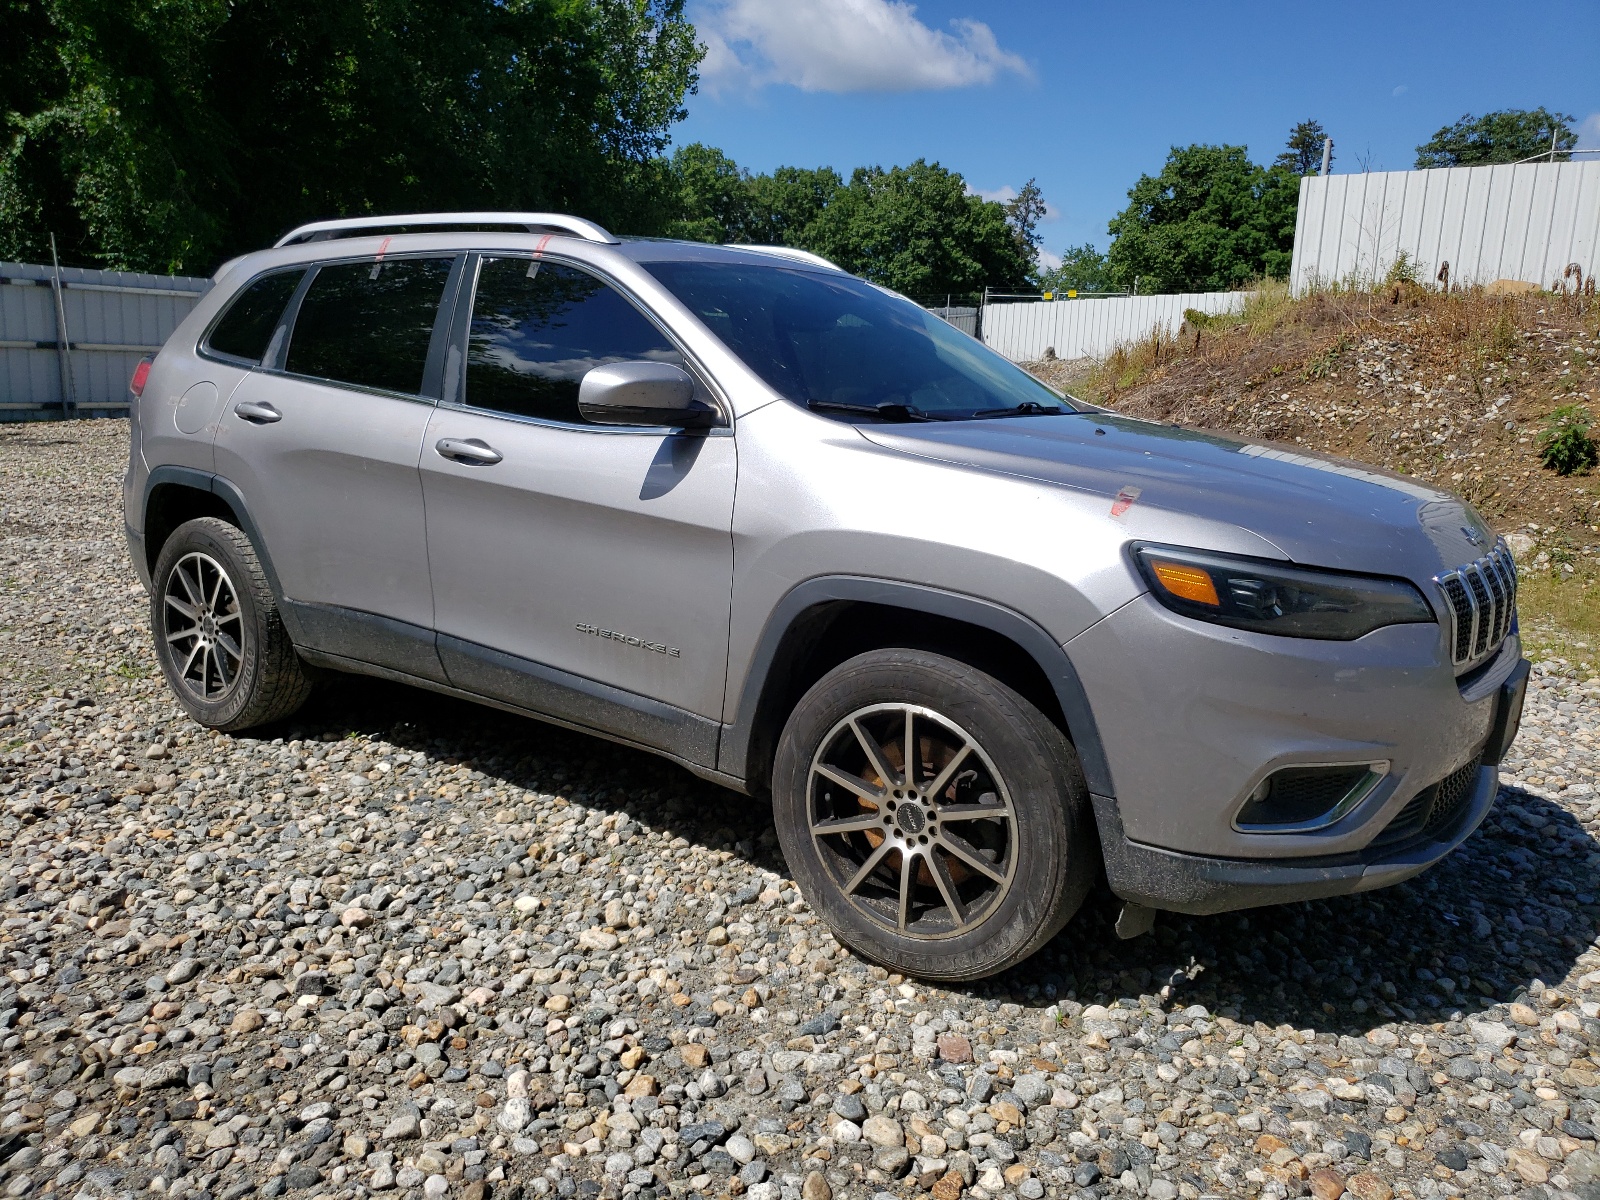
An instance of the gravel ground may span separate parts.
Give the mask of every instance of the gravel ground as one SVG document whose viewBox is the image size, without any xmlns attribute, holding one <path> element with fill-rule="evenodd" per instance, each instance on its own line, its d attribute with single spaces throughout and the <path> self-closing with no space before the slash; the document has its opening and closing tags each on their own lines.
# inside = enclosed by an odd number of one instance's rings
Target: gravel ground
<svg viewBox="0 0 1600 1200">
<path fill-rule="evenodd" d="M 1371 895 L 1205 919 L 1162 916 L 1152 937 L 1116 942 L 1105 896 L 1023 968 L 974 988 L 942 989 L 886 973 L 846 954 L 794 891 L 760 808 L 650 757 L 423 693 L 354 679 L 331 684 L 299 718 L 261 738 L 212 735 L 182 717 L 150 660 L 143 598 L 121 548 L 119 483 L 126 425 L 106 422 L 0 428 L 0 1072 L 0 1190 L 5 1197 L 336 1198 L 748 1195 L 756 1200 L 872 1196 L 1125 1198 L 1530 1196 L 1600 1198 L 1600 1053 L 1595 754 L 1600 683 L 1542 664 L 1506 788 L 1490 821 L 1459 853 L 1417 882 Z"/>
</svg>

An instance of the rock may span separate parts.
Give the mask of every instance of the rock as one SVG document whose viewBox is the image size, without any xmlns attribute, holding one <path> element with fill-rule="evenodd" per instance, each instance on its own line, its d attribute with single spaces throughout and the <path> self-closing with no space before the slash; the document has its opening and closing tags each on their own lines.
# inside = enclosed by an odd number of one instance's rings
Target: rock
<svg viewBox="0 0 1600 1200">
<path fill-rule="evenodd" d="M 420 1136 L 420 1122 L 415 1114 L 403 1113 L 389 1122 L 384 1128 L 381 1135 L 382 1140 L 386 1142 L 415 1139 Z"/>
<path fill-rule="evenodd" d="M 1507 1164 L 1524 1183 L 1529 1185 L 1545 1183 L 1549 1177 L 1549 1170 L 1545 1161 L 1537 1152 L 1520 1147 L 1509 1150 L 1506 1156 Z"/>
<path fill-rule="evenodd" d="M 1469 1031 L 1478 1044 L 1494 1052 L 1498 1052 L 1511 1043 L 1515 1036 L 1514 1032 L 1502 1022 L 1476 1021 L 1468 1022 Z"/>
<path fill-rule="evenodd" d="M 876 1115 L 866 1119 L 862 1126 L 862 1131 L 866 1140 L 879 1147 L 904 1147 L 905 1135 L 899 1123 L 892 1119 L 881 1115 Z"/>
<path fill-rule="evenodd" d="M 757 1152 L 755 1145 L 749 1138 L 740 1133 L 734 1133 L 724 1144 L 724 1148 L 734 1160 L 742 1166 L 750 1163 L 755 1159 Z"/>
<path fill-rule="evenodd" d="M 340 916 L 340 925 L 346 928 L 363 929 L 372 924 L 373 917 L 366 909 L 359 907 L 351 907 L 344 910 Z"/>
<path fill-rule="evenodd" d="M 955 1170 L 949 1170 L 934 1183 L 931 1189 L 931 1194 L 935 1200 L 960 1200 L 964 1187 L 964 1179 L 960 1172 Z"/>
<path fill-rule="evenodd" d="M 1349 1178 L 1346 1182 L 1346 1189 L 1355 1200 L 1391 1200 L 1394 1190 L 1379 1176 L 1370 1172 L 1361 1172 Z"/>
<path fill-rule="evenodd" d="M 231 1032 L 235 1034 L 248 1034 L 260 1029 L 265 1023 L 265 1018 L 261 1013 L 251 1009 L 242 1009 L 237 1012 L 230 1026 Z"/>
<path fill-rule="evenodd" d="M 432 1174 L 427 1177 L 423 1184 L 423 1194 L 426 1200 L 441 1200 L 450 1190 L 449 1180 L 443 1174 Z"/>
<path fill-rule="evenodd" d="M 1346 1181 L 1343 1174 L 1331 1168 L 1324 1167 L 1311 1172 L 1308 1180 L 1311 1193 L 1318 1200 L 1339 1200 L 1346 1190 Z"/>
<path fill-rule="evenodd" d="M 201 964 L 193 958 L 182 958 L 167 970 L 164 977 L 165 983 L 170 986 L 177 986 L 188 982 L 195 978 L 201 971 Z"/>
<path fill-rule="evenodd" d="M 710 1060 L 709 1052 L 703 1044 L 697 1043 L 686 1043 L 678 1049 L 685 1066 L 695 1070 L 703 1069 Z"/>
<path fill-rule="evenodd" d="M 969 1063 L 973 1061 L 973 1054 L 970 1041 L 964 1036 L 957 1034 L 941 1034 L 936 1041 L 939 1059 L 955 1064 Z"/>
<path fill-rule="evenodd" d="M 832 1200 L 833 1193 L 831 1187 L 822 1172 L 813 1170 L 805 1176 L 801 1189 L 801 1200 Z M 938 1200 L 954 1200 L 954 1197 L 938 1197 Z"/>
<path fill-rule="evenodd" d="M 496 1119 L 496 1125 L 508 1133 L 515 1134 L 524 1129 L 532 1118 L 532 1109 L 528 1099 L 513 1097 L 506 1102 Z"/>
<path fill-rule="evenodd" d="M 591 951 L 608 952 L 616 949 L 620 943 L 618 936 L 610 930 L 598 927 L 592 927 L 579 934 L 578 943 L 580 948 Z"/>
<path fill-rule="evenodd" d="M 1540 1024 L 1540 1019 L 1536 1011 L 1526 1004 L 1518 1003 L 1511 1003 L 1507 1009 L 1508 1014 L 1513 1021 L 1522 1026 L 1535 1028 Z"/>
<path fill-rule="evenodd" d="M 839 1094 L 834 1096 L 831 1106 L 832 1112 L 848 1121 L 859 1123 L 867 1118 L 867 1109 L 859 1096 L 851 1094 Z"/>
<path fill-rule="evenodd" d="M 614 898 L 605 904 L 603 918 L 606 925 L 613 929 L 625 929 L 628 925 L 628 909 L 622 900 Z"/>
</svg>

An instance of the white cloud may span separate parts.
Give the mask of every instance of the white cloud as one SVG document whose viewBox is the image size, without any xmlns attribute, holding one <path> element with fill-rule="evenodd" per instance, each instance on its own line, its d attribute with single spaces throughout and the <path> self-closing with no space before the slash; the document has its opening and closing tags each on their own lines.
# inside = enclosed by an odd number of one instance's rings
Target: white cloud
<svg viewBox="0 0 1600 1200">
<path fill-rule="evenodd" d="M 1008 184 L 999 188 L 991 189 L 972 188 L 969 183 L 966 194 L 977 196 L 987 201 L 1005 204 L 1016 198 L 1019 190 Z M 1041 220 L 1047 223 L 1061 219 L 1064 215 L 1063 211 L 1046 199 L 1045 204 L 1045 212 Z"/>
<path fill-rule="evenodd" d="M 1579 125 L 1577 146 L 1581 149 L 1600 150 L 1600 112 L 1595 112 L 1586 117 Z"/>
<path fill-rule="evenodd" d="M 1392 96 L 1398 97 L 1404 94 L 1409 90 L 1408 85 L 1401 84 L 1395 87 L 1392 92 Z"/>
<path fill-rule="evenodd" d="M 1048 270 L 1058 269 L 1062 263 L 1061 257 L 1041 247 L 1037 254 L 1038 263 L 1041 268 Z"/>
<path fill-rule="evenodd" d="M 700 67 L 702 84 L 709 93 L 785 83 L 809 92 L 896 92 L 944 89 L 989 83 L 1004 74 L 1032 77 L 1026 62 L 1001 48 L 988 24 L 967 17 L 951 20 L 948 31 L 932 29 L 917 18 L 915 5 L 899 0 L 702 0 L 692 15 L 707 53 Z"/>
</svg>

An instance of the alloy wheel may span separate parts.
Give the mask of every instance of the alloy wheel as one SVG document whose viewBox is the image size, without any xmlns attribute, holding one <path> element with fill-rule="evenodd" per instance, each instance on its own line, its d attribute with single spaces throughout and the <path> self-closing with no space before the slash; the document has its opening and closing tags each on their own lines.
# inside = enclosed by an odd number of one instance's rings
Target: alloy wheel
<svg viewBox="0 0 1600 1200">
<path fill-rule="evenodd" d="M 862 707 L 837 723 L 821 743 L 810 764 L 807 799 L 809 828 L 822 860 L 844 898 L 861 913 L 899 936 L 931 940 L 960 936 L 983 922 L 1009 893 L 1016 871 L 1016 811 L 1000 772 L 976 739 L 948 718 L 920 705 L 889 703 Z"/>
<path fill-rule="evenodd" d="M 234 584 L 218 561 L 205 553 L 192 552 L 179 559 L 167 577 L 163 596 L 164 634 L 178 681 L 195 698 L 213 704 L 227 695 L 237 683 L 243 660 L 243 618 Z"/>
</svg>

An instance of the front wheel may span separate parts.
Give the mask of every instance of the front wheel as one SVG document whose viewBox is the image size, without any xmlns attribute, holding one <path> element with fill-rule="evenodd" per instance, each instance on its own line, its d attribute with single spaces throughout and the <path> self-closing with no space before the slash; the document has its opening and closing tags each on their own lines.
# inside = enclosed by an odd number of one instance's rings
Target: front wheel
<svg viewBox="0 0 1600 1200">
<path fill-rule="evenodd" d="M 313 690 L 311 680 L 284 628 L 256 551 L 241 529 L 208 516 L 179 525 L 163 546 L 152 574 L 151 625 L 156 655 L 169 685 L 184 709 L 200 724 L 226 731 L 242 730 L 284 718 L 300 707 Z"/>
<path fill-rule="evenodd" d="M 1077 912 L 1101 867 L 1081 769 L 1069 740 L 1037 708 L 1004 684 L 973 667 L 931 652 L 897 649 L 865 653 L 832 670 L 800 699 L 782 734 L 774 766 L 773 797 L 777 829 L 787 862 L 808 898 L 842 942 L 871 960 L 922 978 L 955 981 L 983 978 L 1032 955 Z"/>
</svg>

